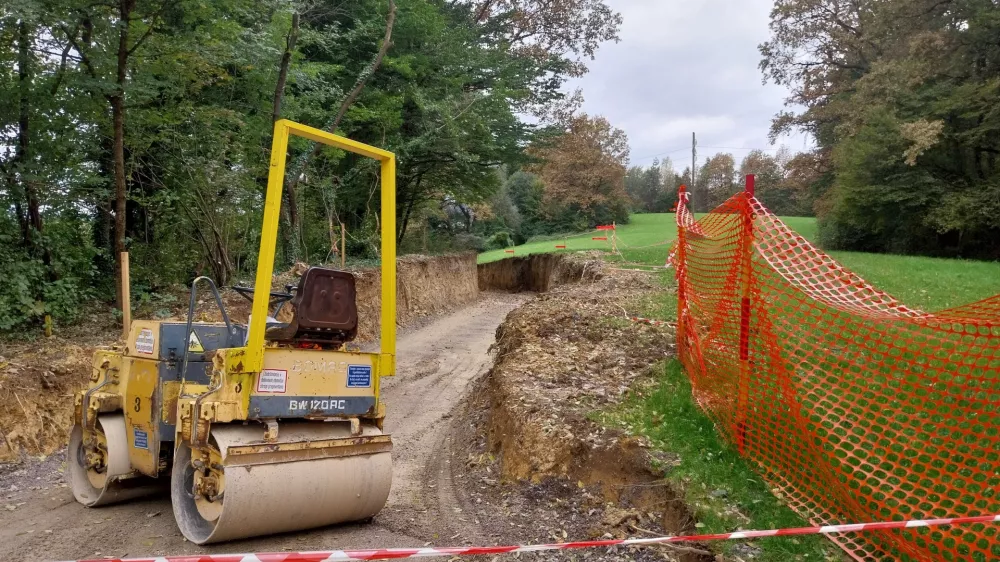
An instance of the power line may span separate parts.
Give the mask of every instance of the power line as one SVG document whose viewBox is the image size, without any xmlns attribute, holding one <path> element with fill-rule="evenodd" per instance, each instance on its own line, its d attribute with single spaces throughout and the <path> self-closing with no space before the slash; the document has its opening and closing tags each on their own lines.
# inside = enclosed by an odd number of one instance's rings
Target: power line
<svg viewBox="0 0 1000 562">
<path fill-rule="evenodd" d="M 699 145 L 698 146 L 705 149 L 726 150 L 745 150 L 749 151 L 754 150 L 760 150 L 766 152 L 772 152 L 780 150 L 781 147 L 743 147 Z M 638 162 L 661 156 L 672 154 L 678 152 L 689 150 L 691 146 L 686 146 L 667 151 L 636 158 L 629 158 L 630 162 Z"/>
<path fill-rule="evenodd" d="M 723 150 L 759 150 L 767 152 L 780 150 L 781 147 L 774 148 L 774 147 L 769 148 L 751 147 L 737 147 L 715 146 L 706 146 L 702 145 L 702 148 L 716 149 Z"/>
<path fill-rule="evenodd" d="M 683 147 L 679 148 L 668 151 L 641 157 L 637 158 L 630 158 L 630 162 L 636 162 L 656 157 L 675 153 L 681 151 L 688 150 L 688 145 Z"/>
</svg>

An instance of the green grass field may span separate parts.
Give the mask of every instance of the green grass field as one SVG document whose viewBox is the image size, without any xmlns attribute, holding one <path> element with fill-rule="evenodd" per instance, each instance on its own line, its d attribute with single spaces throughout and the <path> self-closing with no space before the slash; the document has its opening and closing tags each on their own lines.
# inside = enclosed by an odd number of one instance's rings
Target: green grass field
<svg viewBox="0 0 1000 562">
<path fill-rule="evenodd" d="M 849 252 L 829 252 L 832 257 L 870 282 L 910 306 L 931 311 L 944 309 L 976 301 L 1000 293 L 1000 262 L 992 262 Z M 677 237 L 674 214 L 634 214 L 629 224 L 620 226 L 617 232 L 619 249 L 627 262 L 639 264 L 663 265 L 671 242 Z M 556 239 L 532 242 L 512 248 L 516 257 L 538 253 L 600 249 L 610 250 L 610 242 L 591 240 L 596 236 L 602 236 L 606 233 L 587 232 Z M 783 222 L 810 241 L 816 241 L 817 233 L 816 219 L 807 217 L 782 217 Z M 479 264 L 511 257 L 501 249 L 479 254 Z M 556 244 L 566 244 L 567 250 L 556 250 Z"/>
<path fill-rule="evenodd" d="M 633 214 L 629 224 L 619 226 L 617 232 L 619 247 L 623 249 L 661 244 L 658 248 L 662 256 L 666 256 L 664 248 L 677 237 L 674 214 Z M 554 246 L 565 244 L 568 252 L 597 249 L 610 249 L 610 241 L 593 241 L 593 237 L 603 236 L 610 233 L 592 231 L 568 236 L 564 238 L 556 237 L 542 241 L 535 241 L 511 248 L 516 256 L 559 251 Z M 485 263 L 511 256 L 502 250 L 495 250 L 479 254 L 478 263 Z"/>
</svg>

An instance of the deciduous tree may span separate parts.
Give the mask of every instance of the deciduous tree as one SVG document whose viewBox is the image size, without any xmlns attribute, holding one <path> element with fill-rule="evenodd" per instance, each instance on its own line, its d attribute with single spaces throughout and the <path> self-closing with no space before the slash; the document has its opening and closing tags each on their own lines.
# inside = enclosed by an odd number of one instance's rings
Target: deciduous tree
<svg viewBox="0 0 1000 562">
<path fill-rule="evenodd" d="M 613 221 L 625 222 L 628 216 L 628 196 L 624 184 L 629 150 L 627 138 L 623 131 L 614 127 L 604 118 L 581 114 L 571 119 L 565 126 L 564 132 L 544 144 L 539 144 L 531 148 L 530 154 L 542 162 L 533 167 L 544 185 L 543 210 L 549 217 L 562 217 L 568 226 L 581 223 L 586 227 Z"/>
<path fill-rule="evenodd" d="M 696 192 L 693 197 L 697 212 L 706 212 L 716 207 L 727 200 L 738 190 L 736 179 L 735 161 L 732 155 L 727 153 L 719 153 L 708 159 L 698 172 Z"/>
<path fill-rule="evenodd" d="M 777 0 L 771 15 L 771 39 L 760 46 L 764 78 L 790 88 L 789 105 L 803 109 L 780 113 L 772 123 L 774 136 L 795 127 L 812 133 L 819 146 L 806 169 L 824 170 L 811 191 L 819 190 L 820 230 L 823 242 L 833 248 L 992 257 L 1000 256 L 1000 221 L 995 220 L 1000 182 L 1000 121 L 994 109 L 1000 98 L 1000 51 L 995 40 L 1000 30 L 1000 5 L 976 0 L 901 0 L 841 2 L 837 0 Z"/>
</svg>

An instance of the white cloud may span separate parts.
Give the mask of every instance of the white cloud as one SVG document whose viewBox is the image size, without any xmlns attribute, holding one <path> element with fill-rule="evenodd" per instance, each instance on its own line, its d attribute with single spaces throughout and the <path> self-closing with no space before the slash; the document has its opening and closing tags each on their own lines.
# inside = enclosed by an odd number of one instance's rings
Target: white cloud
<svg viewBox="0 0 1000 562">
<path fill-rule="evenodd" d="M 686 146 L 688 151 L 677 150 L 669 155 L 677 162 L 688 161 L 691 131 L 698 133 L 700 161 L 719 151 L 728 151 L 739 157 L 751 148 L 772 148 L 767 137 L 772 116 L 783 108 L 785 88 L 761 83 L 757 45 L 766 40 L 772 0 L 607 0 L 612 8 L 622 13 L 624 19 L 618 44 L 603 44 L 585 77 L 570 84 L 570 88 L 582 87 L 585 99 L 584 110 L 592 114 L 601 114 L 628 134 L 634 163 L 646 164 L 656 155 Z M 799 135 L 784 141 L 794 150 L 802 150 L 803 137 Z M 735 147 L 746 150 L 716 150 L 712 146 Z"/>
<path fill-rule="evenodd" d="M 724 133 L 732 129 L 735 123 L 732 118 L 724 115 L 679 117 L 674 118 L 652 115 L 644 115 L 638 119 L 615 125 L 634 132 L 629 138 L 631 146 L 659 146 L 664 148 L 656 152 L 679 152 L 682 147 L 689 146 L 692 132 L 699 132 L 703 134 L 716 133 Z M 638 160 L 650 155 L 638 152 L 633 148 L 632 153 L 633 160 Z"/>
</svg>

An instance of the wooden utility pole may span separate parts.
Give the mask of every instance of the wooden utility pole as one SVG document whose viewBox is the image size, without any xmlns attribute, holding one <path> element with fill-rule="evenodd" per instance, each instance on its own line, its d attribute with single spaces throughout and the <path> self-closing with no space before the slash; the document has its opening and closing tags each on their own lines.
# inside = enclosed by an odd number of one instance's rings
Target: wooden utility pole
<svg viewBox="0 0 1000 562">
<path fill-rule="evenodd" d="M 119 289 L 121 297 L 121 302 L 123 318 L 123 339 L 127 341 L 128 339 L 131 321 L 130 296 L 129 253 L 126 251 L 120 253 L 121 273 L 121 286 Z"/>
<path fill-rule="evenodd" d="M 691 177 L 690 176 L 691 184 L 691 190 L 694 191 L 696 190 L 696 159 L 697 161 L 696 152 L 696 136 L 695 132 L 692 132 L 692 152 Z M 694 204 L 692 200 L 691 206 L 691 210 L 694 211 Z"/>
</svg>

